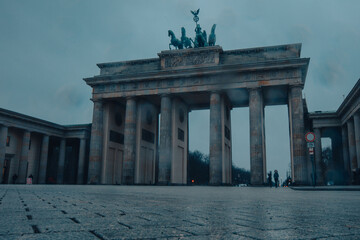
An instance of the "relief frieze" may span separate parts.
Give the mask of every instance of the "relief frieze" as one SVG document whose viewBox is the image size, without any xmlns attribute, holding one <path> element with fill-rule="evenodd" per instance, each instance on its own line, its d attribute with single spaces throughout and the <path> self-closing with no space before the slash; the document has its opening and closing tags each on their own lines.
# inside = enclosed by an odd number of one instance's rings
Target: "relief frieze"
<svg viewBox="0 0 360 240">
<path fill-rule="evenodd" d="M 173 68 L 184 67 L 188 67 L 196 65 L 207 65 L 216 64 L 216 59 L 215 59 L 218 54 L 212 53 L 202 53 L 204 54 L 188 55 L 180 55 L 169 56 L 164 58 L 165 64 L 164 68 Z"/>
</svg>

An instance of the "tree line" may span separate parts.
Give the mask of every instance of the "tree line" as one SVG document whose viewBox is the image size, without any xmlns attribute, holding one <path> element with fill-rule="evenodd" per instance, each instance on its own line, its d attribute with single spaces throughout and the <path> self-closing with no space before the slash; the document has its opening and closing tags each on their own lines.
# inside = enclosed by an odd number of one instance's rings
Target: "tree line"
<svg viewBox="0 0 360 240">
<path fill-rule="evenodd" d="M 194 151 L 189 151 L 188 164 L 188 183 L 196 185 L 208 185 L 209 181 L 209 156 L 200 152 L 196 150 Z M 232 168 L 232 185 L 246 184 L 250 184 L 250 171 L 242 168 L 239 168 L 233 165 Z"/>
</svg>

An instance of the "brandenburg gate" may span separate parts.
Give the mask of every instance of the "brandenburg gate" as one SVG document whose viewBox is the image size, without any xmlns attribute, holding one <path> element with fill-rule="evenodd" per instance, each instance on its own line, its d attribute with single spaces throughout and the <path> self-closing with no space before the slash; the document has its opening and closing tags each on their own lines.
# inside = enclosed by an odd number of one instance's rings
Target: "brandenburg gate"
<svg viewBox="0 0 360 240">
<path fill-rule="evenodd" d="M 88 174 L 88 183 L 99 184 L 187 184 L 189 120 L 188 115 L 190 111 L 201 109 L 210 109 L 210 175 L 209 184 L 214 185 L 226 185 L 231 183 L 232 149 L 232 140 L 231 109 L 238 107 L 249 107 L 250 125 L 250 168 L 252 185 L 261 185 L 266 182 L 266 162 L 264 117 L 264 107 L 270 105 L 288 105 L 292 176 L 294 184 L 309 184 L 306 148 L 304 136 L 304 106 L 302 94 L 310 58 L 300 58 L 301 44 L 294 44 L 256 48 L 225 51 L 218 45 L 203 47 L 162 51 L 157 58 L 98 64 L 100 75 L 84 79 L 92 89 L 93 113 Z"/>
</svg>

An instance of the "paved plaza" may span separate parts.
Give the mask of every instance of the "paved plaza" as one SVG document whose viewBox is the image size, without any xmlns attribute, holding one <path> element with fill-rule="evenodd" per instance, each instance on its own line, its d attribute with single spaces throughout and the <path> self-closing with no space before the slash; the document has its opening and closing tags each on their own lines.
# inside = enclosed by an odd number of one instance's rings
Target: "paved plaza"
<svg viewBox="0 0 360 240">
<path fill-rule="evenodd" d="M 85 186 L 57 185 L 0 185 L 0 239 L 360 239 L 360 191 L 295 191 L 288 188 L 236 187 L 162 186 L 101 186 L 89 185 Z"/>
</svg>

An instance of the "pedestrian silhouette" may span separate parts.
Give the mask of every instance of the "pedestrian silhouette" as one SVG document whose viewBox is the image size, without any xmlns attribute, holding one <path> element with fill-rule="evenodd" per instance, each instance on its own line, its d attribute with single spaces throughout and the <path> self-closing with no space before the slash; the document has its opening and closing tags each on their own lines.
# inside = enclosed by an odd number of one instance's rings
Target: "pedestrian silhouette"
<svg viewBox="0 0 360 240">
<path fill-rule="evenodd" d="M 13 183 L 15 184 L 18 177 L 17 174 L 14 174 L 12 177 Z"/>
<path fill-rule="evenodd" d="M 278 179 L 279 179 L 279 175 L 277 170 L 275 170 L 274 173 L 275 187 L 277 188 L 279 184 Z"/>
<path fill-rule="evenodd" d="M 268 182 L 270 187 L 272 187 L 272 174 L 271 170 L 268 174 Z"/>
</svg>

